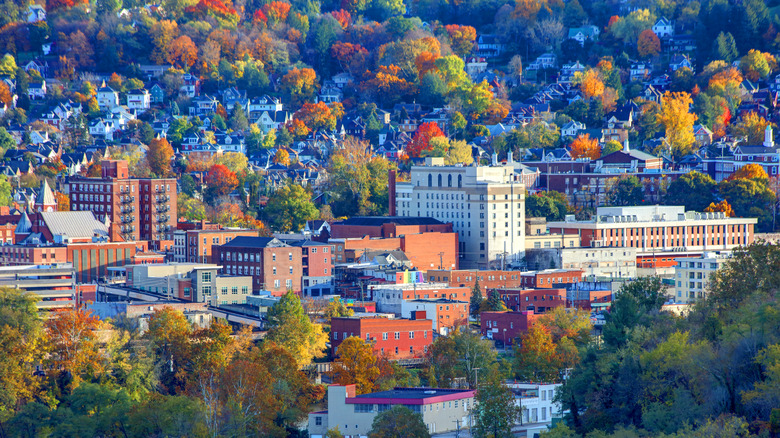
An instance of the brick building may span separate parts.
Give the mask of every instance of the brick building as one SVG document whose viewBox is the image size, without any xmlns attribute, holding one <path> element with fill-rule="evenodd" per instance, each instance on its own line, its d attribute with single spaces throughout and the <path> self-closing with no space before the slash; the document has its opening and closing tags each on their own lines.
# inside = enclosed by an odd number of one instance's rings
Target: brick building
<svg viewBox="0 0 780 438">
<path fill-rule="evenodd" d="M 583 281 L 584 275 L 584 271 L 580 269 L 551 269 L 540 271 L 529 271 L 521 273 L 521 286 L 528 288 L 552 288 L 558 285 L 573 284 Z"/>
<path fill-rule="evenodd" d="M 334 358 L 338 355 L 338 346 L 348 337 L 355 336 L 371 344 L 376 352 L 391 359 L 404 359 L 424 356 L 433 341 L 432 322 L 426 319 L 424 313 L 419 315 L 420 319 L 399 319 L 380 317 L 344 317 L 332 318 L 330 338 L 331 346 L 331 353 Z"/>
<path fill-rule="evenodd" d="M 510 290 L 501 290 L 500 295 L 507 308 L 513 311 L 532 311 L 536 313 L 543 313 L 556 307 L 566 307 L 567 303 L 567 293 L 565 289 L 510 289 Z"/>
<path fill-rule="evenodd" d="M 415 234 L 436 232 L 441 233 L 453 233 L 453 227 L 451 223 L 445 223 L 429 217 L 397 217 L 353 217 L 343 221 L 331 224 L 331 238 L 362 238 L 366 236 L 374 238 L 391 238 L 409 234 Z"/>
<path fill-rule="evenodd" d="M 536 314 L 532 311 L 507 311 L 503 312 L 481 312 L 480 328 L 482 335 L 490 339 L 503 341 L 505 345 L 512 344 L 514 339 L 527 332 L 541 315 Z"/>
<path fill-rule="evenodd" d="M 212 248 L 229 242 L 233 239 L 239 236 L 258 236 L 258 230 L 238 229 L 195 229 L 193 230 L 178 230 L 173 233 L 174 237 L 174 261 L 179 262 L 202 263 L 212 263 Z"/>
<path fill-rule="evenodd" d="M 493 289 L 515 288 L 522 286 L 522 273 L 518 271 L 494 270 L 429 270 L 427 273 L 427 279 L 431 282 L 444 282 L 453 287 L 466 287 L 472 290 L 478 278 L 483 297 L 487 295 L 488 290 Z"/>
<path fill-rule="evenodd" d="M 222 266 L 221 273 L 225 275 L 248 275 L 253 277 L 253 290 L 269 290 L 274 296 L 280 296 L 291 290 L 299 294 L 302 290 L 302 252 L 300 247 L 291 246 L 275 238 L 263 237 L 237 236 L 227 243 L 212 247 L 214 263 Z"/>
<path fill-rule="evenodd" d="M 331 238 L 328 242 L 336 248 L 336 263 L 350 263 L 357 262 L 368 251 L 403 251 L 410 261 L 412 266 L 422 271 L 439 268 L 458 268 L 458 237 L 456 233 L 426 232 L 414 234 L 406 234 L 395 237 L 389 237 Z"/>
<path fill-rule="evenodd" d="M 304 296 L 316 297 L 333 294 L 334 290 L 334 246 L 329 244 L 310 240 L 293 240 L 285 242 L 293 246 L 301 248 L 302 264 L 302 274 L 301 285 Z"/>
<path fill-rule="evenodd" d="M 471 293 L 471 288 L 463 287 L 451 287 L 445 283 L 407 283 L 403 284 L 395 284 L 373 285 L 368 287 L 369 297 L 377 303 L 378 311 L 383 312 L 401 314 L 402 308 L 402 304 L 404 300 L 426 299 L 433 299 L 442 298 L 456 300 L 468 301 Z"/>
<path fill-rule="evenodd" d="M 424 299 L 406 300 L 401 303 L 401 316 L 405 318 L 411 318 L 418 312 L 425 312 L 425 314 L 432 322 L 432 326 L 433 330 L 442 335 L 448 335 L 454 328 L 468 324 L 469 308 L 469 302 L 454 300 L 443 298 L 437 299 Z"/>
<path fill-rule="evenodd" d="M 105 220 L 106 216 L 111 222 L 120 226 L 119 231 L 125 241 L 148 240 L 164 240 L 167 234 L 176 228 L 177 218 L 177 180 L 172 178 L 148 178 L 140 179 L 130 178 L 127 161 L 121 160 L 105 160 L 101 162 L 102 173 L 100 178 L 91 178 L 80 176 L 71 177 L 69 181 L 69 191 L 72 211 L 92 211 L 99 220 Z"/>
</svg>

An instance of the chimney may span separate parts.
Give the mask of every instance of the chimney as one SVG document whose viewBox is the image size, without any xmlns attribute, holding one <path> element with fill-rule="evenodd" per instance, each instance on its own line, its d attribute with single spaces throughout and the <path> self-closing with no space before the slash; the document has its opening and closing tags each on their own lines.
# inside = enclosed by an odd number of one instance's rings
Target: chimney
<svg viewBox="0 0 780 438">
<path fill-rule="evenodd" d="M 396 208 L 396 170 L 389 170 L 388 175 L 388 183 L 389 213 L 388 211 L 389 216 L 393 217 L 397 215 Z"/>
<path fill-rule="evenodd" d="M 766 129 L 765 130 L 765 137 L 764 141 L 763 146 L 768 147 L 774 147 L 773 132 L 771 126 L 772 125 L 767 125 Z"/>
<path fill-rule="evenodd" d="M 497 153 L 494 152 L 491 157 L 491 162 L 492 166 L 497 166 L 498 164 L 498 157 Z"/>
<path fill-rule="evenodd" d="M 626 152 L 630 152 L 630 148 L 629 141 L 630 140 L 626 139 L 624 141 L 623 147 L 623 151 Z"/>
<path fill-rule="evenodd" d="M 512 151 L 508 151 L 507 154 L 507 164 L 509 165 L 513 165 L 513 153 Z"/>
</svg>

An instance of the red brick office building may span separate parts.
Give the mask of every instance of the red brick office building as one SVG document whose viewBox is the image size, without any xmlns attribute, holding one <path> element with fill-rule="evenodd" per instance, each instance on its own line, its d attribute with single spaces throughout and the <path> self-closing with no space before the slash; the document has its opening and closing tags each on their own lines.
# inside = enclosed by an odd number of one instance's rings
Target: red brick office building
<svg viewBox="0 0 780 438">
<path fill-rule="evenodd" d="M 301 248 L 288 245 L 276 238 L 244 236 L 237 236 L 225 244 L 212 247 L 214 263 L 222 266 L 221 275 L 248 275 L 253 277 L 253 290 L 268 290 L 275 296 L 284 295 L 289 289 L 299 294 L 302 290 L 301 282 L 302 276 L 302 253 Z"/>
<path fill-rule="evenodd" d="M 334 358 L 338 355 L 338 346 L 348 337 L 355 336 L 371 344 L 377 353 L 385 356 L 389 359 L 403 359 L 421 357 L 425 355 L 433 340 L 432 322 L 425 318 L 425 312 L 418 312 L 417 319 L 395 319 L 380 317 L 346 317 L 332 318 L 330 339 L 331 345 L 331 353 Z"/>
<path fill-rule="evenodd" d="M 514 339 L 525 333 L 535 324 L 537 319 L 542 316 L 531 311 L 524 311 L 520 312 L 512 311 L 507 311 L 503 312 L 483 312 L 481 315 L 481 328 L 482 335 L 490 339 L 503 341 L 506 344 L 512 344 Z"/>
<path fill-rule="evenodd" d="M 556 307 L 566 307 L 567 293 L 565 289 L 510 289 L 500 291 L 500 295 L 507 308 L 513 311 L 532 311 L 536 313 L 544 313 Z"/>
</svg>

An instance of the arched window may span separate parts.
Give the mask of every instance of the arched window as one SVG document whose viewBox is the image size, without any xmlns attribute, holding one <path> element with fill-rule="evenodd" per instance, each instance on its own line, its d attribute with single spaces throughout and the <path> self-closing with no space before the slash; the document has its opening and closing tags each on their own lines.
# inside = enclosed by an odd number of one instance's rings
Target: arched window
<svg viewBox="0 0 780 438">
<path fill-rule="evenodd" d="M 448 187 L 452 187 L 452 175 L 450 175 L 452 174 L 448 175 Z"/>
<path fill-rule="evenodd" d="M 462 175 L 458 175 L 458 180 L 457 184 L 458 188 L 462 188 Z"/>
<path fill-rule="evenodd" d="M 442 176 L 440 173 L 438 176 L 438 187 L 442 187 Z"/>
<path fill-rule="evenodd" d="M 433 183 L 432 174 L 429 174 L 428 177 L 428 186 L 431 187 L 432 187 Z"/>
</svg>

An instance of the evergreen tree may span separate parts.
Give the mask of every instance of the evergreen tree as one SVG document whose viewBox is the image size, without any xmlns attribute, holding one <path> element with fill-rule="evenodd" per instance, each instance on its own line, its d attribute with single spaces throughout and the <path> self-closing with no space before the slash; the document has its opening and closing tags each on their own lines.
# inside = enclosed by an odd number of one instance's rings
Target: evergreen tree
<svg viewBox="0 0 780 438">
<path fill-rule="evenodd" d="M 715 54 L 718 58 L 730 63 L 739 58 L 739 54 L 734 37 L 730 32 L 725 33 L 721 32 L 718 36 L 714 43 L 714 50 Z"/>
<path fill-rule="evenodd" d="M 246 114 L 240 104 L 236 104 L 233 109 L 230 116 L 229 121 L 230 128 L 236 131 L 244 131 L 248 129 L 249 125 Z"/>
<path fill-rule="evenodd" d="M 493 289 L 488 292 L 487 299 L 485 303 L 484 311 L 499 311 L 506 310 L 505 306 L 501 299 L 499 289 Z"/>
<path fill-rule="evenodd" d="M 473 287 L 470 299 L 470 313 L 472 317 L 476 319 L 479 317 L 480 309 L 483 299 L 478 277 L 477 278 L 474 287 Z"/>
</svg>

